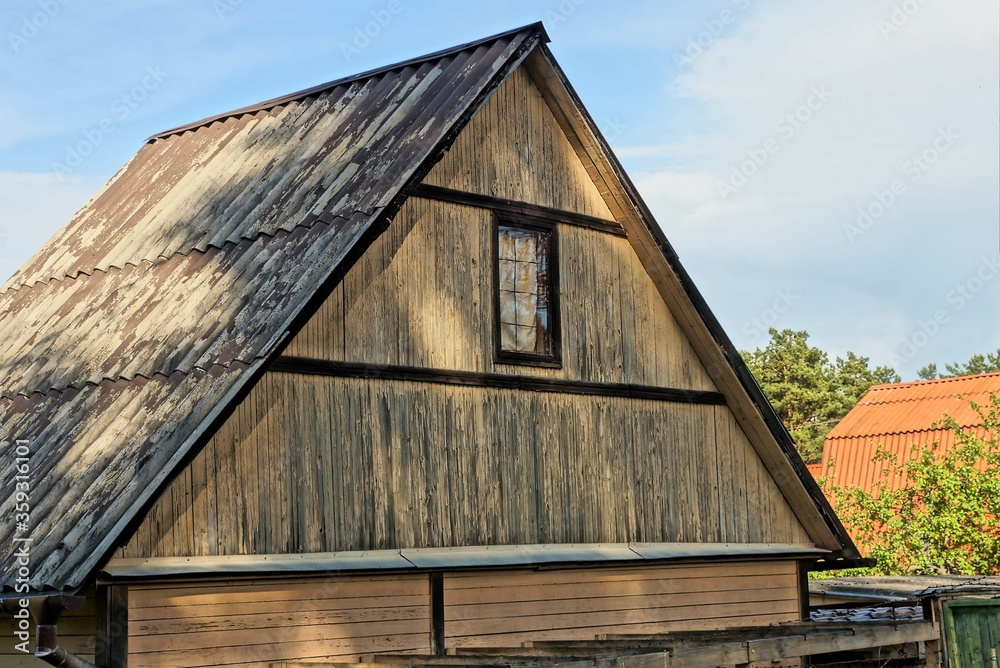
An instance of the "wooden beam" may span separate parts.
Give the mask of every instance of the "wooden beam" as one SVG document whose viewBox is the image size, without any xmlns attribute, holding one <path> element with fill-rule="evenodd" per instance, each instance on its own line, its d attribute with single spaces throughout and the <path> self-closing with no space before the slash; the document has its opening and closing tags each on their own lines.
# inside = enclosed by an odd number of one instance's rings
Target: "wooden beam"
<svg viewBox="0 0 1000 668">
<path fill-rule="evenodd" d="M 486 195 L 425 184 L 420 184 L 413 189 L 412 196 L 487 209 L 517 215 L 542 222 L 555 222 L 589 229 L 616 236 L 627 237 L 626 231 L 617 221 L 609 220 L 565 210 L 520 201 L 504 199 Z"/>
<path fill-rule="evenodd" d="M 752 663 L 758 665 L 806 656 L 845 651 L 853 651 L 921 642 L 934 643 L 938 637 L 938 628 L 932 622 L 908 622 L 904 623 L 878 623 L 840 624 L 807 623 L 747 629 L 731 634 L 729 630 L 685 635 L 666 634 L 631 643 L 624 636 L 619 640 L 534 643 L 525 647 L 466 649 L 456 655 L 438 656 L 384 655 L 366 657 L 368 663 L 312 664 L 356 668 L 391 665 L 427 668 L 461 666 L 501 666 L 508 668 L 543 666 L 550 668 L 576 668 L 585 666 L 607 668 L 716 668 L 720 666 L 739 666 Z M 651 652 L 648 643 L 657 641 L 664 645 Z M 785 635 L 754 638 L 758 634 L 769 635 L 784 631 Z M 285 668 L 304 667 L 310 664 L 285 664 Z M 751 640 L 736 639 L 740 635 Z"/>
<path fill-rule="evenodd" d="M 402 366 L 332 361 L 298 357 L 284 356 L 276 359 L 269 367 L 269 371 L 278 372 L 341 377 L 396 380 L 476 387 L 484 387 L 582 395 L 634 398 L 692 404 L 723 405 L 725 398 L 717 392 L 616 383 L 604 383 L 524 376 Z"/>
<path fill-rule="evenodd" d="M 127 668 L 128 658 L 128 584 L 98 584 L 96 588 L 97 616 L 97 630 L 95 642 L 95 663 L 102 668 Z"/>
</svg>

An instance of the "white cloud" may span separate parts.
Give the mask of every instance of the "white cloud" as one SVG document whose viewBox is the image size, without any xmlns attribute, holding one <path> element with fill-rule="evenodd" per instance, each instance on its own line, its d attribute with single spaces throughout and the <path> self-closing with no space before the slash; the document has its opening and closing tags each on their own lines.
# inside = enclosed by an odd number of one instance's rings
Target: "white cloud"
<svg viewBox="0 0 1000 668">
<path fill-rule="evenodd" d="M 820 2 L 756 5 L 739 25 L 698 58 L 670 87 L 674 105 L 696 105 L 703 113 L 670 167 L 656 169 L 646 157 L 659 154 L 654 149 L 625 152 L 644 159 L 647 172 L 635 175 L 638 186 L 738 344 L 741 324 L 766 307 L 775 291 L 792 282 L 804 295 L 779 325 L 806 329 L 833 349 L 852 348 L 861 353 L 890 350 L 926 316 L 925 295 L 947 292 L 948 280 L 965 272 L 969 255 L 997 245 L 998 64 L 997 5 L 970 0 L 947 3 L 927 1 L 885 38 L 879 22 L 892 18 L 893 3 L 850 0 L 834 6 Z M 938 356 L 955 359 L 981 350 L 958 351 L 953 345 L 978 345 L 957 334 L 932 340 L 903 375 Z M 870 206 L 897 181 L 903 190 L 861 235 L 850 239 L 844 227 L 856 223 L 858 208 Z M 971 307 L 966 329 L 995 318 L 997 303 L 984 298 Z M 750 273 L 766 285 L 756 292 L 746 290 Z M 819 88 L 829 91 L 829 99 L 819 104 L 809 98 Z M 934 160 L 923 168 L 906 162 L 924 154 Z M 732 169 L 754 172 L 742 183 Z M 721 197 L 719 185 L 739 183 Z"/>
</svg>

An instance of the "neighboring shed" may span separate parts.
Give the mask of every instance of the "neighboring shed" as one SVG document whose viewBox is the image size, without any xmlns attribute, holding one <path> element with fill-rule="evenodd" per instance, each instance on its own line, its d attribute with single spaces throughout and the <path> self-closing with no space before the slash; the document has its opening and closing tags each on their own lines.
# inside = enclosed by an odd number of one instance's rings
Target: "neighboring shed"
<svg viewBox="0 0 1000 668">
<path fill-rule="evenodd" d="M 42 624 L 41 653 L 52 663 L 56 627 L 78 634 L 77 647 L 104 668 L 285 665 L 398 654 L 444 663 L 446 653 L 512 653 L 544 643 L 583 643 L 580 652 L 623 656 L 621 665 L 694 665 L 684 652 L 728 666 L 758 660 L 797 666 L 799 657 L 836 646 L 877 646 L 927 635 L 920 625 L 859 636 L 847 627 L 814 639 L 804 623 L 807 570 L 858 565 L 861 557 L 794 449 L 793 444 L 549 52 L 538 23 L 202 121 L 155 136 L 75 218 L 0 289 L 0 439 L 12 466 L 0 473 L 6 512 L 12 513 L 25 476 L 25 519 L 2 525 L 4 606 L 18 615 L 26 598 Z M 701 633 L 730 634 L 707 648 Z"/>
<path fill-rule="evenodd" d="M 897 647 L 894 652 L 879 654 L 880 662 L 892 658 L 902 662 L 909 658 L 920 658 L 918 665 L 934 668 L 995 668 L 1000 650 L 1000 577 L 982 576 L 877 576 L 873 577 L 820 579 L 810 581 L 809 588 L 813 620 L 840 623 L 847 621 L 860 622 L 867 620 L 874 624 L 893 623 L 889 620 L 922 620 L 932 622 L 938 631 L 938 638 L 919 647 Z M 875 655 L 871 652 L 853 652 L 835 657 L 843 663 L 849 659 L 858 661 Z"/>
<path fill-rule="evenodd" d="M 942 426 L 935 426 L 945 415 L 950 416 L 964 429 L 984 435 L 980 417 L 971 406 L 970 401 L 985 406 L 989 405 L 991 393 L 1000 395 L 1000 372 L 970 376 L 873 386 L 857 404 L 831 431 L 825 439 L 820 475 L 841 487 L 855 486 L 871 492 L 876 482 L 895 490 L 904 480 L 899 476 L 883 479 L 884 462 L 872 463 L 877 450 L 880 446 L 902 462 L 910 457 L 914 445 L 930 445 L 938 442 L 943 452 L 954 444 L 954 432 Z"/>
</svg>

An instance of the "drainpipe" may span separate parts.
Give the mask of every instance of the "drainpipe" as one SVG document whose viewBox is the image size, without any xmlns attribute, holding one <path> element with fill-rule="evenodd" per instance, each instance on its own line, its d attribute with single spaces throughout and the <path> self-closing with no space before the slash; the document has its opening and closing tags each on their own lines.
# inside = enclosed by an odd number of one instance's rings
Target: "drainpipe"
<svg viewBox="0 0 1000 668">
<path fill-rule="evenodd" d="M 32 600 L 29 606 L 37 623 L 37 645 L 34 656 L 51 665 L 66 668 L 97 668 L 95 665 L 69 652 L 58 645 L 57 636 L 57 625 L 59 618 L 64 611 L 74 612 L 80 609 L 85 601 L 84 597 L 61 594 Z"/>
</svg>

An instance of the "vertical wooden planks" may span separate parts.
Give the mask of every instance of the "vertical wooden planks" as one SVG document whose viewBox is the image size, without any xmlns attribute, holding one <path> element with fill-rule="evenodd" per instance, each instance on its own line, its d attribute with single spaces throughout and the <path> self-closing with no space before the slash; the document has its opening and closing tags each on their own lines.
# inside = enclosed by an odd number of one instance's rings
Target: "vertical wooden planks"
<svg viewBox="0 0 1000 668">
<path fill-rule="evenodd" d="M 500 197 L 524 201 L 609 219 L 614 219 L 600 193 L 536 87 L 523 70 L 517 70 L 496 92 L 460 135 L 449 152 L 427 177 L 426 183 Z"/>
<path fill-rule="evenodd" d="M 493 363 L 491 215 L 487 210 L 412 198 L 285 351 L 289 355 L 362 362 L 640 384 L 710 390 L 714 388 L 627 239 L 564 225 L 559 225 L 564 368 L 556 370 Z M 463 131 L 448 154 L 429 174 L 427 183 L 540 204 L 605 218 L 613 218 L 599 191 L 527 73 L 519 70 L 503 85 Z"/>
<path fill-rule="evenodd" d="M 561 542 L 810 542 L 731 414 L 722 406 L 673 404 L 647 400 L 441 385 L 404 381 L 306 376 L 270 372 L 192 465 L 192 475 L 179 476 L 122 552 L 123 556 L 182 556 L 204 554 L 263 554 L 413 547 Z M 202 518 L 198 499 L 216 499 L 215 544 L 184 537 L 201 535 L 201 527 L 182 528 L 185 517 Z M 215 476 L 204 480 L 193 472 L 213 465 Z"/>
</svg>

